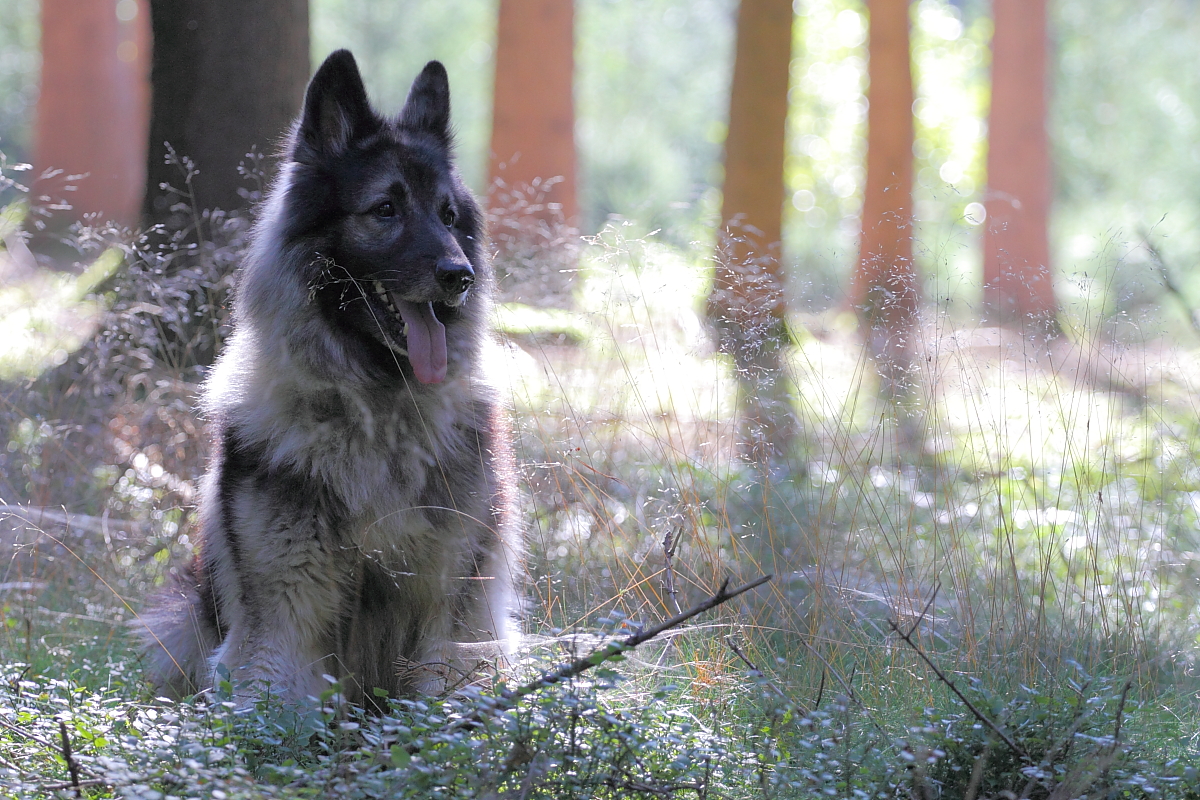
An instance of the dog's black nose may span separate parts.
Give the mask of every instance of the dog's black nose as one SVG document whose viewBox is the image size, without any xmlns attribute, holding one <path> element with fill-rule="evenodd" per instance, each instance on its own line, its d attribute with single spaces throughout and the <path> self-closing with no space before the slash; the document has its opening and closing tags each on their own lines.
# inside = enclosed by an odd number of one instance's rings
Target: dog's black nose
<svg viewBox="0 0 1200 800">
<path fill-rule="evenodd" d="M 446 290 L 456 294 L 460 294 L 472 286 L 475 280 L 474 270 L 470 264 L 465 262 L 439 261 L 435 270 L 435 275 L 440 285 Z"/>
</svg>

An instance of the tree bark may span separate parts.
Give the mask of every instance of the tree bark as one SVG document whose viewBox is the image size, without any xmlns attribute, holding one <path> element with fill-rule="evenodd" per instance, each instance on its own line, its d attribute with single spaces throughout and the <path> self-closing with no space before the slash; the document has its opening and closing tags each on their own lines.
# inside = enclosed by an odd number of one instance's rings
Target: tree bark
<svg viewBox="0 0 1200 800">
<path fill-rule="evenodd" d="M 883 380 L 883 394 L 896 398 L 908 393 L 911 384 L 918 310 L 919 290 L 912 256 L 913 96 L 909 42 L 909 0 L 870 0 L 867 171 L 862 217 L 859 262 L 853 279 L 852 299 L 859 316 L 860 327 Z"/>
<path fill-rule="evenodd" d="M 574 133 L 574 9 L 572 0 L 499 0 L 492 129 L 489 156 L 488 222 L 497 252 L 495 261 L 502 297 L 542 305 L 569 305 L 578 248 L 577 160 Z"/>
<path fill-rule="evenodd" d="M 81 0 L 41 0 L 42 75 L 36 112 L 34 160 L 39 172 L 49 169 L 62 171 L 36 184 L 35 194 L 68 201 L 72 208 L 65 215 L 76 221 L 91 213 L 130 227 L 137 223 L 145 177 L 149 92 L 149 14 L 145 1 Z"/>
<path fill-rule="evenodd" d="M 493 116 L 488 176 L 493 187 L 499 180 L 510 187 L 527 186 L 551 180 L 558 181 L 546 188 L 544 202 L 559 204 L 562 218 L 570 224 L 578 224 L 577 169 L 574 128 L 573 78 L 574 74 L 574 4 L 568 0 L 499 0 Z"/>
<path fill-rule="evenodd" d="M 1057 306 L 1050 268 L 1047 223 L 1052 192 L 1051 168 L 1046 127 L 1047 99 L 1047 0 L 993 0 L 994 19 L 991 110 L 989 122 L 988 181 L 985 204 L 987 215 L 984 236 L 984 304 L 995 322 L 1006 323 L 1033 320 L 1055 331 Z"/>
<path fill-rule="evenodd" d="M 250 187 L 236 169 L 253 147 L 272 155 L 300 108 L 310 71 L 308 0 L 149 0 L 154 40 L 152 64 L 152 97 L 147 185 L 142 210 L 145 223 L 183 224 L 170 210 L 180 198 L 200 209 L 236 210 L 246 205 L 244 190 Z M 190 183 L 190 196 L 181 167 L 165 163 L 166 142 L 182 157 L 190 158 L 198 171 Z M 182 191 L 183 197 L 160 188 L 164 183 Z"/>
<path fill-rule="evenodd" d="M 714 284 L 708 302 L 708 315 L 718 333 L 721 350 L 732 357 L 738 375 L 748 443 L 761 456 L 787 455 L 798 429 L 792 408 L 784 356 L 789 339 L 785 317 L 786 301 L 781 263 L 781 239 L 784 193 L 783 174 L 793 20 L 792 0 L 742 0 L 739 8 L 727 138 L 725 144 L 723 199 Z"/>
</svg>

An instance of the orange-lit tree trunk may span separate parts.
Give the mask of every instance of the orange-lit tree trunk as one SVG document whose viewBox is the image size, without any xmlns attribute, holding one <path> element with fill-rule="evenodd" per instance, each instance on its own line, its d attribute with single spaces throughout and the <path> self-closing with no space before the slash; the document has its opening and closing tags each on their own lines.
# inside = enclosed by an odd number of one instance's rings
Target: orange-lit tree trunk
<svg viewBox="0 0 1200 800">
<path fill-rule="evenodd" d="M 721 350 L 731 356 L 737 370 L 749 443 L 758 456 L 786 455 L 796 430 L 784 360 L 788 336 L 785 316 L 786 306 L 781 265 L 781 234 L 784 197 L 783 175 L 789 74 L 792 41 L 793 9 L 791 0 L 742 0 L 739 9 L 727 138 L 725 144 L 722 220 L 713 287 L 708 303 L 708 315 L 719 335 Z"/>
<path fill-rule="evenodd" d="M 40 182 L 35 192 L 69 201 L 74 219 L 93 212 L 130 227 L 137 222 L 145 176 L 149 91 L 149 15 L 145 2 L 102 0 L 41 0 L 42 74 L 36 113 L 34 159 L 38 170 L 61 169 L 63 173 Z M 64 192 L 67 175 L 86 174 L 85 178 L 69 181 L 76 189 Z"/>
<path fill-rule="evenodd" d="M 579 222 L 573 88 L 574 66 L 574 3 L 570 0 L 499 0 L 493 114 L 489 159 L 489 202 L 491 234 L 496 247 L 502 290 L 518 285 L 519 299 L 543 303 L 560 301 L 569 294 L 575 251 L 574 234 Z"/>
<path fill-rule="evenodd" d="M 1046 128 L 1047 0 L 994 0 L 992 98 L 989 125 L 987 216 L 984 238 L 984 301 L 990 315 L 998 322 L 1032 320 L 1054 331 L 1057 307 L 1050 270 L 1047 222 L 1051 197 L 1051 169 Z"/>
<path fill-rule="evenodd" d="M 910 382 L 917 323 L 918 285 L 912 257 L 913 101 L 909 41 L 909 0 L 869 0 L 869 63 L 867 167 L 858 268 L 854 274 L 852 299 L 859 316 L 861 328 L 882 377 L 884 394 L 893 397 L 905 394 Z"/>
<path fill-rule="evenodd" d="M 576 168 L 573 89 L 574 57 L 573 3 L 568 0 L 499 0 L 493 117 L 488 177 L 513 186 L 556 180 L 545 192 L 545 202 L 560 204 L 565 220 L 577 221 Z"/>
</svg>

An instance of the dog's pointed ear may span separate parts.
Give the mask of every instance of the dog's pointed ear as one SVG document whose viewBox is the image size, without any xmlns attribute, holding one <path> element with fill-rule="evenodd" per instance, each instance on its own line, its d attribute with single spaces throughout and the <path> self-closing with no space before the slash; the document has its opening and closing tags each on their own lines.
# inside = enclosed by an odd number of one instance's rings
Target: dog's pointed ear
<svg viewBox="0 0 1200 800">
<path fill-rule="evenodd" d="M 365 88 L 354 57 L 348 50 L 342 49 L 330 54 L 322 64 L 308 85 L 299 132 L 299 142 L 325 155 L 334 155 L 344 151 L 348 143 L 355 137 L 366 135 L 379 126 L 379 121 L 368 100 Z"/>
<path fill-rule="evenodd" d="M 450 103 L 448 75 L 444 66 L 439 61 L 430 61 L 414 81 L 402 110 L 397 121 L 401 128 L 434 135 L 444 146 L 450 143 Z"/>
</svg>

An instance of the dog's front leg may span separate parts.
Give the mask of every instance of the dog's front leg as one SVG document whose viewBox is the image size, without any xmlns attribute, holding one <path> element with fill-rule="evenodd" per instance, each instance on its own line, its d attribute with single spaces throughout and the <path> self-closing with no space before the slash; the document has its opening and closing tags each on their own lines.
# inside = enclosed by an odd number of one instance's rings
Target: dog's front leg
<svg viewBox="0 0 1200 800">
<path fill-rule="evenodd" d="M 225 668 L 240 700 L 267 695 L 300 704 L 330 688 L 323 674 L 340 675 L 343 670 L 334 659 L 338 615 L 344 604 L 345 568 L 339 552 L 322 544 L 320 535 L 292 518 L 256 532 L 256 537 L 241 536 L 242 548 L 231 551 L 219 570 L 223 586 L 226 638 L 210 659 L 215 687 Z"/>
<path fill-rule="evenodd" d="M 336 665 L 326 663 L 329 658 L 328 636 L 314 624 L 321 621 L 303 611 L 309 603 L 293 604 L 287 594 L 265 597 L 270 604 L 262 609 L 264 613 L 241 620 L 231 626 L 224 642 L 212 657 L 213 685 L 217 686 L 227 672 L 236 700 L 241 703 L 260 697 L 278 698 L 287 703 L 304 703 L 309 697 L 318 697 L 329 685 L 322 675 L 337 672 Z"/>
</svg>

